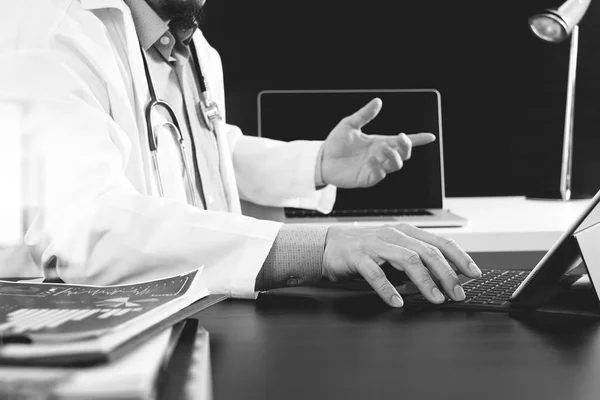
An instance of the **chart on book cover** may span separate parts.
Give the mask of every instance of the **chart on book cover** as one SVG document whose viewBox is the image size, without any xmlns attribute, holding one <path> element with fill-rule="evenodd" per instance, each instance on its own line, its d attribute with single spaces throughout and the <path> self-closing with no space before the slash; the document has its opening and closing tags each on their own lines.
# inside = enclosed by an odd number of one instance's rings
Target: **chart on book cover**
<svg viewBox="0 0 600 400">
<path fill-rule="evenodd" d="M 32 333 L 39 334 L 85 333 L 102 332 L 118 326 L 183 296 L 187 293 L 199 271 L 195 270 L 188 273 L 163 279 L 128 285 L 103 286 L 13 282 L 0 281 L 0 336 L 5 336 Z"/>
</svg>

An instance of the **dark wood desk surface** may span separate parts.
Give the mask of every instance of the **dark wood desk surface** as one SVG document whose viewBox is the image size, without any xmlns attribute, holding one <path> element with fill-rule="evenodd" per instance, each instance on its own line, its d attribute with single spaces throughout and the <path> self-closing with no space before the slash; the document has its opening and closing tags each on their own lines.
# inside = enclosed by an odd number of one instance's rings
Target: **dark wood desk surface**
<svg viewBox="0 0 600 400">
<path fill-rule="evenodd" d="M 509 315 L 502 313 L 398 309 L 388 308 L 374 293 L 316 288 L 296 288 L 272 292 L 259 296 L 258 301 L 228 300 L 203 311 L 198 315 L 201 325 L 210 332 L 213 388 L 214 399 L 446 399 L 575 399 L 600 400 L 600 321 L 562 317 Z"/>
</svg>

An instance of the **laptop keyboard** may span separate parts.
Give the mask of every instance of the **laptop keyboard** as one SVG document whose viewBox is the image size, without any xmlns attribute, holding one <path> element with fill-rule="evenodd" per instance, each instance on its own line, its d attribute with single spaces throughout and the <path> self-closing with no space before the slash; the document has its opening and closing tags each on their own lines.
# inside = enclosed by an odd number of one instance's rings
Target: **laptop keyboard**
<svg viewBox="0 0 600 400">
<path fill-rule="evenodd" d="M 473 305 L 502 306 L 507 304 L 512 294 L 520 284 L 528 275 L 530 271 L 522 270 L 482 270 L 482 276 L 468 281 L 462 285 L 464 291 L 466 296 L 465 300 L 457 304 Z M 424 296 L 420 295 L 417 300 L 420 301 L 427 301 Z"/>
<path fill-rule="evenodd" d="M 434 214 L 427 210 L 403 209 L 367 209 L 345 210 L 333 210 L 330 214 L 325 214 L 312 210 L 290 208 L 286 208 L 285 213 L 286 217 L 295 218 L 335 217 L 347 217 L 380 216 L 429 216 Z"/>
</svg>

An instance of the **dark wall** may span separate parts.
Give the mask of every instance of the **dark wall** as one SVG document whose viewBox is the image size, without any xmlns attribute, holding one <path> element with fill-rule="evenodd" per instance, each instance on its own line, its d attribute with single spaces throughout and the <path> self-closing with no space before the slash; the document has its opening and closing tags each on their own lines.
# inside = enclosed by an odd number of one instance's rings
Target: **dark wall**
<svg viewBox="0 0 600 400">
<path fill-rule="evenodd" d="M 256 134 L 256 95 L 263 89 L 362 89 L 385 88 L 436 88 L 442 93 L 446 190 L 447 196 L 535 194 L 558 188 L 564 114 L 569 44 L 545 44 L 528 32 L 527 18 L 534 13 L 561 3 L 537 0 L 493 3 L 471 0 L 456 2 L 445 0 L 402 1 L 398 0 L 329 0 L 294 2 L 275 0 L 209 0 L 203 29 L 208 39 L 221 54 L 224 63 L 228 122 L 239 125 L 246 134 Z M 596 95 L 600 89 L 600 2 L 593 2 L 581 24 L 579 66 L 576 104 L 574 181 L 575 191 L 592 192 L 600 188 L 600 138 L 600 99 Z"/>
</svg>

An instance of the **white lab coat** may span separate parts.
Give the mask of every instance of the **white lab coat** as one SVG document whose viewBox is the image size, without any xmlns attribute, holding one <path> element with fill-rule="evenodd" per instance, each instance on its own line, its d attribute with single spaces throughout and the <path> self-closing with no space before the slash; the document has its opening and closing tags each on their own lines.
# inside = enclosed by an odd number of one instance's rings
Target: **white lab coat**
<svg viewBox="0 0 600 400">
<path fill-rule="evenodd" d="M 121 0 L 22 0 L 12 3 L 13 10 L 5 10 L 2 24 L 3 36 L 0 40 L 0 101 L 17 107 L 20 130 L 29 153 L 36 152 L 37 169 L 44 183 L 42 193 L 43 218 L 37 218 L 27 233 L 26 241 L 37 264 L 48 274 L 56 274 L 69 283 L 109 284 L 139 281 L 183 272 L 204 265 L 203 277 L 210 290 L 238 297 L 253 297 L 255 279 L 280 228 L 279 223 L 254 219 L 237 213 L 209 212 L 186 205 L 185 198 L 172 191 L 166 198 L 159 197 L 151 170 L 144 110 L 149 97 L 138 40 L 129 10 Z M 228 186 L 236 192 L 233 204 L 240 204 L 237 196 L 262 205 L 304 207 L 329 212 L 335 199 L 335 187 L 314 190 L 314 170 L 320 142 L 285 143 L 242 135 L 238 128 L 224 124 L 220 138 L 225 156 L 221 166 Z M 222 67 L 219 55 L 207 42 L 200 31 L 194 38 L 205 76 L 219 107 L 225 111 Z M 181 185 L 181 178 L 166 173 L 167 187 Z M 168 151 L 161 161 L 170 159 Z"/>
</svg>

